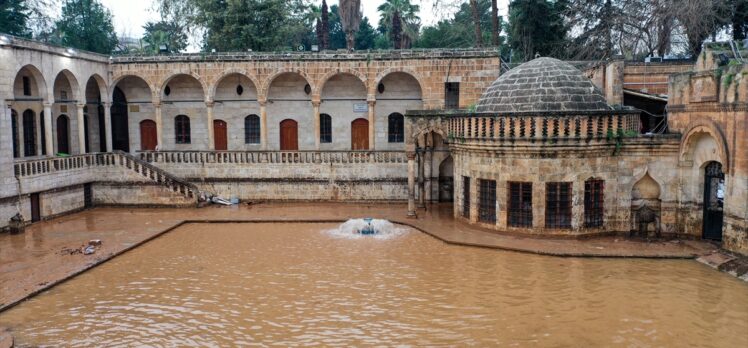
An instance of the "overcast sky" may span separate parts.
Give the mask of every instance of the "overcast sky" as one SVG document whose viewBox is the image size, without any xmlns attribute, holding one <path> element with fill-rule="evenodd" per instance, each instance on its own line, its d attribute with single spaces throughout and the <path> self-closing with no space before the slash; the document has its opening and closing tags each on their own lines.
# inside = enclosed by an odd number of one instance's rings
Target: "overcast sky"
<svg viewBox="0 0 748 348">
<path fill-rule="evenodd" d="M 122 35 L 139 38 L 143 33 L 143 26 L 146 22 L 158 20 L 159 16 L 153 9 L 153 0 L 100 0 L 105 6 L 109 8 L 114 16 L 114 23 L 115 29 L 118 35 Z M 420 16 L 424 25 L 434 24 L 439 20 L 450 15 L 455 10 L 452 8 L 443 8 L 433 9 L 434 0 L 411 0 L 421 6 Z M 364 15 L 369 18 L 373 26 L 377 26 L 379 17 L 376 8 L 386 0 L 362 0 L 363 11 Z M 507 12 L 507 8 L 509 0 L 499 0 L 499 9 L 500 15 L 505 16 Z M 327 5 L 337 4 L 337 0 L 330 0 Z M 446 0 L 446 2 L 456 2 L 453 0 Z M 321 0 L 314 1 L 321 4 Z"/>
</svg>

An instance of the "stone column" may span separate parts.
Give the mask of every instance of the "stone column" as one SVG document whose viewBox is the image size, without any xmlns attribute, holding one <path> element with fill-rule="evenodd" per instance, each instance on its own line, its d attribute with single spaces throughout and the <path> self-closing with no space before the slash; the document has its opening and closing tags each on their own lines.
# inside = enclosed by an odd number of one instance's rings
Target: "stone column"
<svg viewBox="0 0 748 348">
<path fill-rule="evenodd" d="M 105 102 L 104 104 L 103 102 L 105 115 L 104 118 L 105 136 L 106 148 L 106 152 L 112 152 L 113 150 L 112 134 L 111 111 L 111 103 Z"/>
<path fill-rule="evenodd" d="M 155 111 L 156 124 L 157 132 L 157 150 L 163 150 L 163 141 L 162 143 L 163 135 L 163 128 L 162 105 L 160 101 L 158 101 L 153 103 Z"/>
<path fill-rule="evenodd" d="M 376 142 L 375 144 L 376 136 L 376 119 L 375 108 L 376 100 L 368 100 L 368 110 L 369 132 L 369 150 L 376 150 Z"/>
<path fill-rule="evenodd" d="M 44 113 L 45 135 L 45 142 L 46 152 L 48 156 L 54 156 L 53 138 L 52 133 L 52 109 L 53 103 L 44 103 Z"/>
<path fill-rule="evenodd" d="M 268 142 L 267 119 L 267 101 L 259 101 L 260 107 L 260 118 L 261 126 L 260 124 L 261 132 L 261 148 L 264 152 L 268 150 Z"/>
<path fill-rule="evenodd" d="M 415 193 L 415 177 L 416 165 L 415 161 L 416 157 L 416 152 L 407 152 L 408 164 L 408 211 L 407 216 L 410 218 L 416 218 Z"/>
<path fill-rule="evenodd" d="M 206 102 L 207 114 L 207 119 L 208 125 L 207 123 L 208 141 L 208 149 L 211 151 L 215 150 L 214 127 L 214 117 L 213 112 L 214 108 L 214 103 L 215 102 L 211 101 Z"/>
<path fill-rule="evenodd" d="M 320 109 L 321 101 L 317 100 L 312 101 L 314 115 L 315 141 L 315 148 L 318 152 L 321 148 L 320 141 L 321 134 L 320 129 Z"/>
<path fill-rule="evenodd" d="M 85 104 L 77 104 L 77 118 L 78 138 L 79 154 L 86 154 L 85 141 L 86 135 L 84 110 Z"/>
<path fill-rule="evenodd" d="M 422 209 L 426 209 L 425 200 L 425 194 L 426 196 L 425 186 L 426 180 L 425 175 L 426 151 L 423 151 L 418 157 L 419 161 L 418 162 L 418 177 L 419 199 L 418 208 Z"/>
<path fill-rule="evenodd" d="M 3 185 L 9 182 L 14 176 L 14 168 L 13 164 L 14 160 L 13 153 L 12 132 L 13 132 L 11 119 L 12 111 L 12 106 L 10 103 L 6 103 L 3 107 L 3 109 L 0 113 L 0 139 L 4 139 L 0 144 L 0 185 Z"/>
</svg>

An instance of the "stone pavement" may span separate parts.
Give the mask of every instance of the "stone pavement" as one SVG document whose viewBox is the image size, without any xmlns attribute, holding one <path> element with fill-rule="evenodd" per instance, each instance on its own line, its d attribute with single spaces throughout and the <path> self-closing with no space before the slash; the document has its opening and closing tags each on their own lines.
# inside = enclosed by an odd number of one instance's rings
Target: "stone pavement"
<svg viewBox="0 0 748 348">
<path fill-rule="evenodd" d="M 350 218 L 372 217 L 381 218 L 408 225 L 449 243 L 559 256 L 583 257 L 693 258 L 710 253 L 717 249 L 713 244 L 696 241 L 667 241 L 649 242 L 611 237 L 594 238 L 582 240 L 566 239 L 549 239 L 504 235 L 470 226 L 453 220 L 450 206 L 434 206 L 428 211 L 420 210 L 418 219 L 406 219 L 407 206 L 402 204 L 330 203 L 272 203 L 229 207 L 217 206 L 189 209 L 152 209 L 98 208 L 29 226 L 23 235 L 0 234 L 0 311 L 145 242 L 171 230 L 186 222 L 285 221 L 344 221 Z M 92 256 L 73 252 L 92 239 L 100 239 L 104 244 Z"/>
</svg>

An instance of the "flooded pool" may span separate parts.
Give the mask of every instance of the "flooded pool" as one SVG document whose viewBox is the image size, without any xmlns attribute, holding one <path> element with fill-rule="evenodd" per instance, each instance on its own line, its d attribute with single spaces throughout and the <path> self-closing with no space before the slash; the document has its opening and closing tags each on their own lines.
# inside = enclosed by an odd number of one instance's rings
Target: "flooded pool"
<svg viewBox="0 0 748 348">
<path fill-rule="evenodd" d="M 344 238 L 328 231 L 338 227 L 332 224 L 193 224 L 174 231 L 1 314 L 0 325 L 10 327 L 20 346 L 237 346 L 268 345 L 291 346 L 315 344 L 326 346 L 396 345 L 557 346 L 593 346 L 748 347 L 748 284 L 691 261 L 614 260 L 547 257 L 448 245 L 409 229 L 391 238 Z"/>
</svg>

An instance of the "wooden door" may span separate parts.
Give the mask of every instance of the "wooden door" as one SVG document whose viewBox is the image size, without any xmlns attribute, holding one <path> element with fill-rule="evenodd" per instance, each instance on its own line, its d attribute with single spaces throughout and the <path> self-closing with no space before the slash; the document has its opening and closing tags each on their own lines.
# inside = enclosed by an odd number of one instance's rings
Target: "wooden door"
<svg viewBox="0 0 748 348">
<path fill-rule="evenodd" d="M 368 120 L 364 119 L 355 119 L 351 124 L 351 142 L 352 150 L 369 150 L 369 124 Z"/>
<path fill-rule="evenodd" d="M 141 151 L 154 151 L 158 145 L 157 140 L 157 126 L 155 122 L 151 120 L 145 120 L 140 123 Z"/>
<path fill-rule="evenodd" d="M 37 222 L 41 220 L 40 205 L 40 195 L 37 193 L 30 195 L 31 213 L 31 221 L 33 222 Z"/>
<path fill-rule="evenodd" d="M 227 136 L 227 122 L 220 120 L 213 120 L 214 136 L 214 142 L 215 150 L 220 151 L 225 151 L 228 149 Z"/>
<path fill-rule="evenodd" d="M 289 119 L 280 122 L 280 147 L 281 151 L 298 151 L 298 125 L 296 121 Z"/>
<path fill-rule="evenodd" d="M 69 139 L 69 124 L 67 116 L 62 115 L 57 118 L 57 133 L 58 153 L 70 154 Z"/>
</svg>

